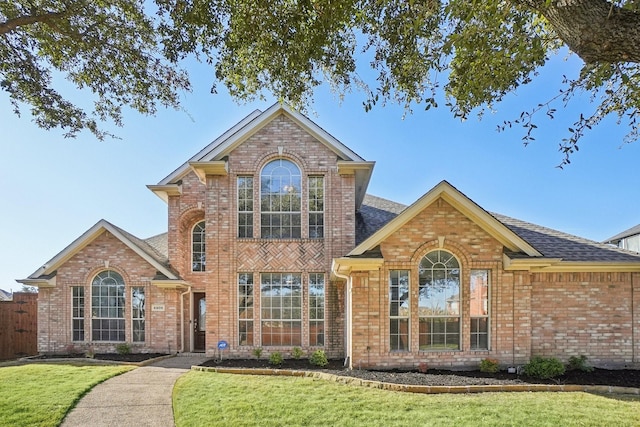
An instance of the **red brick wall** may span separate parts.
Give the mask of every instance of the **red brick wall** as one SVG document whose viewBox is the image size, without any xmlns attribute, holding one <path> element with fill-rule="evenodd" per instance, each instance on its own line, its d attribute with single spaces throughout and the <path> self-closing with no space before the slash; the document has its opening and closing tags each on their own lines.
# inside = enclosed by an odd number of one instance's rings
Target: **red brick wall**
<svg viewBox="0 0 640 427">
<path fill-rule="evenodd" d="M 339 357 L 343 356 L 343 316 L 339 305 L 344 296 L 333 283 L 329 283 L 331 260 L 335 257 L 345 255 L 355 244 L 355 184 L 353 176 L 341 176 L 337 174 L 337 155 L 285 116 L 281 114 L 233 150 L 228 157 L 228 176 L 208 176 L 204 186 L 192 172 L 182 179 L 182 195 L 172 197 L 169 203 L 169 242 L 172 264 L 193 287 L 193 291 L 206 292 L 207 304 L 207 324 L 206 345 L 208 355 L 217 353 L 217 341 L 224 340 L 231 344 L 226 354 L 235 357 L 247 357 L 252 355 L 253 347 L 238 347 L 237 290 L 237 273 L 242 272 L 254 272 L 254 329 L 255 345 L 259 346 L 260 329 L 259 292 L 260 272 L 289 272 L 302 274 L 304 295 L 303 302 L 303 347 L 308 347 L 308 286 L 307 273 L 324 273 L 326 299 L 325 322 L 325 349 L 330 356 Z M 282 157 L 290 159 L 300 167 L 302 175 L 302 239 L 270 241 L 259 239 L 259 174 L 262 167 L 271 160 Z M 325 188 L 324 239 L 308 239 L 307 204 L 307 178 L 311 175 L 323 175 Z M 237 176 L 254 176 L 254 239 L 237 239 Z M 192 226 L 203 217 L 206 221 L 206 271 L 193 273 L 190 267 L 190 235 Z M 290 348 L 272 348 L 287 353 Z"/>
<path fill-rule="evenodd" d="M 145 287 L 146 307 L 146 343 L 136 343 L 131 345 L 134 352 L 175 352 L 180 345 L 177 341 L 179 326 L 177 290 L 163 290 L 151 285 L 150 280 L 155 276 L 156 270 L 118 239 L 106 231 L 76 254 L 58 269 L 55 288 L 43 288 L 39 290 L 38 313 L 38 352 L 43 353 L 63 353 L 87 351 L 102 352 L 114 352 L 117 343 L 91 342 L 91 281 L 96 274 L 107 269 L 113 270 L 121 274 L 125 282 L 125 307 L 126 341 L 131 343 L 131 286 L 141 286 Z M 71 315 L 72 301 L 71 286 L 83 286 L 85 290 L 85 342 L 72 342 Z M 152 304 L 162 304 L 165 308 L 165 312 L 153 312 L 151 308 Z"/>
<path fill-rule="evenodd" d="M 415 367 L 422 361 L 433 367 L 476 367 L 480 360 L 487 357 L 497 358 L 503 366 L 523 365 L 534 355 L 555 356 L 565 361 L 572 355 L 584 355 L 596 366 L 622 366 L 638 363 L 640 322 L 633 312 L 640 305 L 638 273 L 632 277 L 631 273 L 530 273 L 526 271 L 505 272 L 502 265 L 503 246 L 444 200 L 438 200 L 428 207 L 380 245 L 386 262 L 379 271 L 353 273 L 353 367 Z M 445 237 L 442 248 L 454 254 L 461 265 L 462 348 L 458 351 L 418 351 L 418 264 L 425 254 L 439 247 L 439 237 Z M 389 336 L 389 271 L 393 269 L 409 270 L 411 287 L 410 350 L 404 352 L 390 351 Z M 490 269 L 490 351 L 474 351 L 470 349 L 470 283 L 469 274 L 471 269 Z"/>
</svg>

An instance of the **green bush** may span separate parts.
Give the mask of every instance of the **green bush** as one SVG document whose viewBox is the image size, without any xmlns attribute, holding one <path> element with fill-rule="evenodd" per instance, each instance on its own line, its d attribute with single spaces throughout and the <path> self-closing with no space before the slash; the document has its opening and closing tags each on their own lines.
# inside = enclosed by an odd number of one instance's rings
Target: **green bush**
<svg viewBox="0 0 640 427">
<path fill-rule="evenodd" d="M 294 347 L 291 354 L 294 359 L 300 359 L 304 354 L 303 350 L 302 349 L 298 347 Z"/>
<path fill-rule="evenodd" d="M 583 355 L 579 356 L 571 356 L 569 359 L 569 364 L 568 366 L 569 370 L 577 370 L 585 372 L 591 372 L 595 369 L 586 363 L 587 357 Z"/>
<path fill-rule="evenodd" d="M 131 353 L 131 347 L 129 343 L 121 343 L 117 345 L 116 346 L 116 352 L 121 355 L 127 355 Z"/>
<path fill-rule="evenodd" d="M 499 362 L 497 359 L 489 358 L 484 358 L 486 359 L 482 359 L 479 365 L 479 369 L 481 372 L 492 373 L 497 373 L 499 370 Z"/>
<path fill-rule="evenodd" d="M 283 357 L 280 352 L 275 352 L 270 354 L 269 358 L 269 362 L 271 365 L 278 366 L 282 365 L 284 361 Z"/>
<path fill-rule="evenodd" d="M 259 347 L 258 347 L 253 350 L 253 355 L 258 359 L 260 359 L 263 351 L 263 349 Z"/>
<path fill-rule="evenodd" d="M 309 362 L 313 365 L 321 367 L 327 366 L 328 362 L 325 352 L 322 350 L 316 350 L 316 351 L 312 353 L 309 359 Z"/>
<path fill-rule="evenodd" d="M 534 378 L 545 379 L 553 378 L 561 375 L 565 373 L 565 367 L 560 360 L 554 357 L 545 358 L 540 356 L 535 356 L 531 358 L 530 362 L 523 367 L 524 372 L 526 375 Z"/>
</svg>

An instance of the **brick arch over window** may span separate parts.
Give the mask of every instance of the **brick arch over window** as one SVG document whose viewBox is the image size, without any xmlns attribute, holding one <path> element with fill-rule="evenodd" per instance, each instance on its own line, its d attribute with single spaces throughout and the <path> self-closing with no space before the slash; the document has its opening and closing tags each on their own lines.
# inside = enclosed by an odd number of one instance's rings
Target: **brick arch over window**
<svg viewBox="0 0 640 427">
<path fill-rule="evenodd" d="M 265 166 L 266 165 L 274 160 L 281 159 L 285 159 L 290 161 L 296 164 L 300 169 L 303 174 L 310 169 L 307 160 L 295 153 L 285 149 L 281 152 L 283 153 L 275 152 L 268 153 L 263 156 L 259 158 L 255 161 L 253 170 L 258 171 L 262 171 Z"/>
<path fill-rule="evenodd" d="M 440 249 L 448 251 L 454 254 L 460 263 L 461 268 L 468 269 L 471 262 L 471 254 L 467 251 L 465 247 L 450 239 L 444 239 L 442 246 L 439 240 L 434 240 L 423 243 L 422 245 L 415 250 L 411 258 L 411 263 L 415 265 L 421 261 L 427 253 L 437 249 Z"/>
<path fill-rule="evenodd" d="M 203 209 L 194 206 L 183 211 L 178 220 L 178 233 L 179 235 L 177 240 L 179 252 L 178 259 L 173 261 L 174 265 L 182 272 L 184 273 L 193 271 L 192 257 L 193 243 L 193 232 L 194 226 L 205 219 L 205 214 Z"/>
</svg>

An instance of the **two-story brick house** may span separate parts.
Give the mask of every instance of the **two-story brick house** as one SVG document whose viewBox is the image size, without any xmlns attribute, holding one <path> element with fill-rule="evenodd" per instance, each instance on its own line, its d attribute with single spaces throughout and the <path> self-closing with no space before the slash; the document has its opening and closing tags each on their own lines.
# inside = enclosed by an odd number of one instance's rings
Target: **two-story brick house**
<svg viewBox="0 0 640 427">
<path fill-rule="evenodd" d="M 484 357 L 495 357 L 504 365 L 522 364 L 537 353 L 566 359 L 572 355 L 586 355 L 592 363 L 604 366 L 633 365 L 640 360 L 640 256 L 632 253 L 485 211 L 444 180 L 409 207 L 365 194 L 374 167 L 307 118 L 281 105 L 250 114 L 150 189 L 168 205 L 168 233 L 142 240 L 102 220 L 21 283 L 39 287 L 38 346 L 40 352 L 113 351 L 118 343 L 130 343 L 136 352 L 225 352 L 225 357 L 251 357 L 255 348 L 287 354 L 297 346 L 307 352 L 319 349 L 356 367 L 409 367 L 425 361 L 431 366 L 474 366 Z"/>
</svg>

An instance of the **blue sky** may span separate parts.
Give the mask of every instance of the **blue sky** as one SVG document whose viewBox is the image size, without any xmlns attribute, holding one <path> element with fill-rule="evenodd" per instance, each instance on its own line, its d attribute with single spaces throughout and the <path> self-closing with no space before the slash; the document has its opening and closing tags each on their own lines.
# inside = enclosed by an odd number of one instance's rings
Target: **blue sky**
<svg viewBox="0 0 640 427">
<path fill-rule="evenodd" d="M 481 122 L 474 115 L 464 122 L 454 118 L 445 107 L 424 112 L 419 106 L 411 115 L 397 105 L 378 106 L 368 113 L 362 108 L 363 93 L 355 92 L 346 95 L 342 102 L 325 87 L 318 90 L 307 116 L 367 160 L 377 161 L 368 192 L 409 205 L 444 178 L 487 210 L 600 241 L 639 223 L 640 180 L 638 174 L 640 143 L 622 144 L 625 128 L 617 125 L 612 118 L 586 136 L 570 165 L 562 169 L 555 167 L 563 160 L 557 148 L 578 111 L 594 109 L 587 98 L 577 101 L 551 121 L 539 116 L 536 141 L 525 148 L 521 142 L 524 130 L 516 128 L 498 134 L 496 126 L 556 94 L 563 74 L 576 75 L 580 62 L 563 54 L 555 58 L 532 83 L 495 106 L 498 112 L 486 114 Z M 0 92 L 0 185 L 3 200 L 0 217 L 0 288 L 18 290 L 15 280 L 28 276 L 103 217 L 142 239 L 167 231 L 166 205 L 144 186 L 158 182 L 227 129 L 255 109 L 267 109 L 274 100 L 238 105 L 219 86 L 217 95 L 209 94 L 212 70 L 196 65 L 191 68 L 194 90 L 183 95 L 185 111 L 161 110 L 154 118 L 128 112 L 124 127 L 112 129 L 121 139 L 101 142 L 87 132 L 74 139 L 65 139 L 59 130 L 45 131 L 34 126 L 26 108 L 21 119 L 14 116 L 6 94 Z"/>
</svg>

